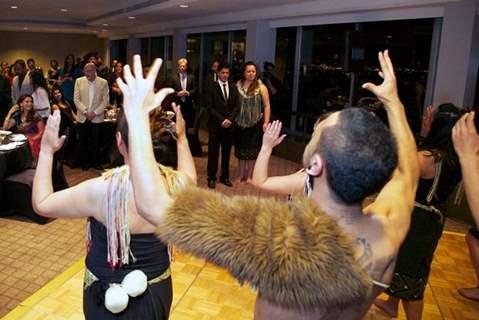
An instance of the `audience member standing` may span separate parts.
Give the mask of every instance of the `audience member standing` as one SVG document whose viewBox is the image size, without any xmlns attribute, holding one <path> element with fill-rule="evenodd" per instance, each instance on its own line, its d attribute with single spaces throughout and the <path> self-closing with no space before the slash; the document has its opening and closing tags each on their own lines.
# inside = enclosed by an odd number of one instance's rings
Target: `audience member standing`
<svg viewBox="0 0 479 320">
<path fill-rule="evenodd" d="M 219 77 L 218 73 L 219 71 L 218 69 L 221 63 L 218 59 L 216 59 L 212 61 L 210 71 L 209 69 L 205 78 L 205 82 L 203 86 L 203 91 L 207 97 L 209 94 L 210 90 L 213 86 L 218 81 Z"/>
<path fill-rule="evenodd" d="M 100 168 L 98 153 L 99 153 L 99 127 L 104 119 L 104 111 L 109 102 L 109 93 L 107 80 L 97 77 L 95 64 L 91 63 L 87 63 L 83 69 L 85 76 L 77 79 L 75 83 L 74 97 L 74 101 L 77 108 L 77 113 L 79 137 L 80 161 L 83 169 L 88 170 L 90 166 Z"/>
<path fill-rule="evenodd" d="M 34 111 L 42 118 L 46 121 L 46 120 L 51 113 L 51 109 L 49 96 L 46 81 L 44 77 L 41 69 L 35 69 L 30 72 L 30 76 L 32 84 L 34 90 L 32 94 L 33 99 L 34 103 Z"/>
<path fill-rule="evenodd" d="M 193 156 L 201 156 L 202 154 L 201 148 L 198 137 L 197 128 L 195 128 L 196 111 L 194 107 L 194 101 L 196 97 L 196 91 L 197 91 L 195 79 L 193 75 L 187 73 L 188 65 L 187 59 L 182 58 L 177 61 L 178 73 L 170 75 L 168 82 L 170 87 L 172 87 L 176 92 L 176 103 L 180 105 L 186 123 L 188 140 Z"/>
<path fill-rule="evenodd" d="M 4 122 L 3 121 L 9 110 L 11 102 L 11 89 L 8 82 L 7 78 L 2 75 L 0 75 L 0 121 Z"/>
<path fill-rule="evenodd" d="M 30 77 L 29 72 L 26 67 L 25 61 L 20 59 L 14 62 L 14 68 L 16 75 L 13 80 L 12 88 L 11 92 L 12 96 L 12 101 L 18 101 L 19 97 L 26 94 L 31 95 L 33 92 L 33 88 Z"/>
<path fill-rule="evenodd" d="M 108 80 L 109 87 L 110 91 L 110 105 L 115 106 L 118 108 L 121 108 L 123 104 L 123 97 L 122 93 L 117 84 L 116 81 L 117 78 L 122 78 L 123 80 L 123 65 L 122 63 L 117 61 L 115 65 L 114 72 L 109 75 Z"/>
<path fill-rule="evenodd" d="M 63 67 L 60 71 L 59 76 L 59 84 L 62 91 L 65 99 L 73 106 L 74 83 L 76 79 L 80 76 L 80 71 L 75 63 L 75 58 L 73 54 L 68 54 L 65 58 Z"/>
<path fill-rule="evenodd" d="M 241 182 L 251 181 L 255 161 L 258 155 L 262 142 L 262 135 L 270 120 L 271 110 L 269 100 L 268 90 L 257 77 L 257 69 L 254 62 L 250 61 L 244 65 L 243 70 L 242 79 L 236 83 L 240 96 L 241 107 L 239 113 L 235 119 L 235 121 L 239 128 L 237 134 L 237 142 L 235 150 L 235 154 L 239 161 L 239 167 L 238 180 Z"/>
<path fill-rule="evenodd" d="M 211 86 L 210 92 L 208 94 L 208 115 L 209 113 L 208 126 L 209 135 L 208 142 L 208 163 L 207 167 L 208 183 L 208 188 L 215 188 L 218 163 L 219 151 L 221 147 L 221 169 L 220 182 L 229 187 L 233 186 L 229 179 L 229 171 L 230 153 L 234 138 L 234 119 L 238 113 L 240 108 L 239 99 L 239 95 L 235 85 L 230 82 L 229 79 L 231 72 L 231 67 L 228 65 L 223 65 L 219 67 L 219 80 Z"/>
<path fill-rule="evenodd" d="M 27 64 L 29 71 L 32 71 L 36 69 L 37 68 L 35 62 L 36 61 L 32 58 L 28 58 L 30 59 L 27 59 Z"/>
<path fill-rule="evenodd" d="M 104 64 L 103 63 L 102 59 L 97 53 L 96 57 L 96 61 L 97 71 L 98 76 L 106 80 L 108 80 L 109 74 L 109 67 Z"/>
<path fill-rule="evenodd" d="M 5 62 L 5 61 L 1 63 L 1 73 L 3 76 L 3 77 L 7 79 L 10 88 L 12 85 L 13 79 L 13 75 L 11 72 L 11 66 L 9 66 L 8 62 Z"/>
<path fill-rule="evenodd" d="M 54 59 L 50 61 L 50 67 L 47 73 L 47 76 L 48 84 L 51 86 L 55 85 L 59 77 L 60 68 L 59 70 L 59 64 L 57 60 Z"/>
</svg>

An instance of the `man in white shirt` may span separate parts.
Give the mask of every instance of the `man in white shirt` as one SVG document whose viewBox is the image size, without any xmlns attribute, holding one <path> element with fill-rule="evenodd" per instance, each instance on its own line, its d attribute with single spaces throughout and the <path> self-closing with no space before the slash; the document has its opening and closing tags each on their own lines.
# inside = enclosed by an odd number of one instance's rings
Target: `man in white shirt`
<svg viewBox="0 0 479 320">
<path fill-rule="evenodd" d="M 96 65 L 93 63 L 87 63 L 84 68 L 84 72 L 85 76 L 77 79 L 75 83 L 74 96 L 74 102 L 77 108 L 77 112 L 79 139 L 80 162 L 84 170 L 88 170 L 90 166 L 100 169 L 99 156 L 99 135 L 100 125 L 104 120 L 104 111 L 109 102 L 109 91 L 107 81 L 101 78 L 96 76 Z"/>
<path fill-rule="evenodd" d="M 14 66 L 16 76 L 14 78 L 12 84 L 11 92 L 12 98 L 12 103 L 15 104 L 20 96 L 27 94 L 31 95 L 34 91 L 32 86 L 31 79 L 24 60 L 18 59 L 20 60 L 15 61 Z"/>
</svg>

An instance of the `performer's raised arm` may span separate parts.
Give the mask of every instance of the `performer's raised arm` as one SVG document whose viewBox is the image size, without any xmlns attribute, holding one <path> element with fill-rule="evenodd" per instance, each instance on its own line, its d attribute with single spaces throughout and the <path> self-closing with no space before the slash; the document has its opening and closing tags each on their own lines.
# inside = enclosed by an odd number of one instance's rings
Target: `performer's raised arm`
<svg viewBox="0 0 479 320">
<path fill-rule="evenodd" d="M 282 125 L 280 121 L 276 120 L 268 124 L 263 134 L 263 139 L 262 146 L 258 155 L 254 168 L 252 180 L 253 185 L 263 190 L 283 194 L 292 194 L 296 192 L 300 192 L 304 187 L 306 174 L 302 171 L 284 176 L 269 176 L 269 163 L 273 149 L 283 141 L 286 136 L 285 134 L 281 135 L 281 131 Z"/>
</svg>

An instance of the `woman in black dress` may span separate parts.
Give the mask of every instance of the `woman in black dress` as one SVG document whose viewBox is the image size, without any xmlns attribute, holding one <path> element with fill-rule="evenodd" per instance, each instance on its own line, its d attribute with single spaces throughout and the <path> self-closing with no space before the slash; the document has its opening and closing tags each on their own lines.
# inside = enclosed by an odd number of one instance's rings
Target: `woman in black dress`
<svg viewBox="0 0 479 320">
<path fill-rule="evenodd" d="M 438 111 L 430 127 L 430 132 L 418 148 L 418 156 L 421 169 L 421 174 L 416 196 L 416 203 L 411 218 L 411 223 L 409 231 L 398 253 L 393 281 L 386 292 L 389 296 L 388 301 L 376 300 L 375 305 L 392 317 L 397 316 L 399 302 L 402 301 L 408 320 L 415 319 L 421 319 L 424 302 L 424 293 L 427 283 L 435 250 L 442 234 L 445 220 L 444 209 L 446 200 L 461 179 L 461 173 L 458 159 L 452 144 L 452 129 L 462 112 L 452 104 L 443 104 L 438 107 Z M 431 118 L 432 111 L 429 107 L 426 114 Z"/>
</svg>

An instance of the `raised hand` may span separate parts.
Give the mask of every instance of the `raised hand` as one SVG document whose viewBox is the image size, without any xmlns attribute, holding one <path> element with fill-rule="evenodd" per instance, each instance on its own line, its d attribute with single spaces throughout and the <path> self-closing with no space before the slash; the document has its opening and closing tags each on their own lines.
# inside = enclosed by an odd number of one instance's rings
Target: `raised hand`
<svg viewBox="0 0 479 320">
<path fill-rule="evenodd" d="M 62 146 L 67 136 L 58 137 L 61 119 L 60 111 L 56 110 L 53 114 L 49 116 L 42 138 L 41 145 L 41 152 L 45 152 L 51 154 L 52 154 L 59 150 Z"/>
<path fill-rule="evenodd" d="M 434 116 L 433 108 L 432 105 L 429 105 L 426 109 L 426 110 L 423 116 L 422 121 L 421 131 L 420 133 L 421 137 L 427 137 L 429 134 L 433 120 Z"/>
<path fill-rule="evenodd" d="M 271 149 L 278 145 L 283 141 L 286 136 L 286 134 L 284 134 L 280 136 L 282 125 L 282 123 L 278 120 L 276 120 L 271 123 L 268 124 L 264 132 L 263 137 L 263 146 L 266 147 L 271 148 Z"/>
<path fill-rule="evenodd" d="M 374 84 L 369 82 L 362 85 L 362 88 L 366 89 L 372 92 L 383 103 L 386 108 L 394 103 L 399 102 L 396 79 L 393 67 L 393 65 L 389 56 L 388 49 L 383 52 L 379 52 L 378 57 L 380 64 L 381 69 L 379 72 L 379 76 L 383 79 L 383 83 L 379 85 Z"/>
<path fill-rule="evenodd" d="M 479 159 L 479 136 L 476 130 L 474 121 L 475 113 L 471 112 L 465 114 L 458 120 L 453 129 L 452 136 L 454 147 L 461 161 L 471 161 Z"/>
<path fill-rule="evenodd" d="M 174 103 L 172 103 L 172 106 L 174 113 L 175 111 L 176 119 L 175 123 L 176 133 L 178 137 L 178 138 L 185 137 L 186 137 L 186 126 L 185 121 L 182 115 L 180 106 L 178 106 Z"/>
<path fill-rule="evenodd" d="M 133 58 L 133 64 L 134 76 L 132 73 L 129 65 L 124 66 L 124 82 L 120 76 L 117 80 L 117 83 L 123 94 L 124 98 L 124 106 L 123 108 L 127 119 L 131 119 L 136 116 L 146 116 L 150 111 L 159 106 L 167 95 L 174 92 L 174 90 L 170 88 L 164 88 L 155 94 L 154 89 L 154 84 L 162 63 L 162 59 L 155 59 L 155 60 L 147 76 L 143 78 L 143 73 L 140 55 L 135 55 Z"/>
</svg>

